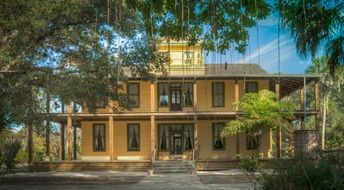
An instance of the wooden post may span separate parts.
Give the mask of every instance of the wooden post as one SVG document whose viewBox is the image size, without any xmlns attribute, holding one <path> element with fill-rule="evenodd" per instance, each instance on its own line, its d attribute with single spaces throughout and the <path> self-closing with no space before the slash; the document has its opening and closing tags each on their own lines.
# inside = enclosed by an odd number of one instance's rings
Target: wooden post
<svg viewBox="0 0 344 190">
<path fill-rule="evenodd" d="M 151 108 L 150 110 L 151 112 L 155 112 L 156 110 L 156 103 L 157 101 L 155 97 L 156 97 L 156 84 L 155 82 L 151 82 L 150 87 L 150 99 L 151 105 L 150 103 Z"/>
<path fill-rule="evenodd" d="M 27 128 L 28 126 L 28 164 L 29 166 L 33 164 L 33 125 L 32 123 L 28 123 Z"/>
<path fill-rule="evenodd" d="M 277 158 L 281 158 L 282 142 L 282 136 L 281 127 L 278 127 L 276 138 L 276 146 Z M 275 85 L 276 101 L 280 101 L 280 83 L 278 82 L 277 81 Z"/>
<path fill-rule="evenodd" d="M 300 110 L 303 110 L 304 112 L 304 102 L 305 104 L 304 97 L 304 87 L 301 87 L 300 90 Z M 304 121 L 305 120 L 301 119 L 301 130 L 305 129 L 304 128 Z"/>
<path fill-rule="evenodd" d="M 193 87 L 193 105 L 194 111 L 197 111 L 197 85 L 196 80 L 194 80 Z"/>
<path fill-rule="evenodd" d="M 77 127 L 76 123 L 74 123 L 73 128 L 73 160 L 77 160 Z"/>
<path fill-rule="evenodd" d="M 236 158 L 239 159 L 240 159 L 240 137 L 238 132 L 236 135 Z M 238 80 L 235 80 L 235 102 L 238 103 L 239 103 L 239 85 Z M 236 119 L 239 115 L 238 114 L 239 108 L 237 104 L 235 108 L 236 114 Z"/>
<path fill-rule="evenodd" d="M 64 123 L 60 123 L 61 129 L 60 127 L 61 139 L 61 160 L 65 160 L 65 125 Z"/>
<path fill-rule="evenodd" d="M 156 148 L 156 132 L 155 117 L 154 115 L 151 115 L 151 132 L 150 130 L 151 136 L 150 134 L 151 142 L 151 153 L 153 153 L 153 152 L 157 150 L 155 150 Z M 152 159 L 153 162 L 155 159 L 155 157 L 150 158 Z"/>
<path fill-rule="evenodd" d="M 113 141 L 114 135 L 114 120 L 113 116 L 109 116 L 109 150 L 110 158 L 111 162 L 114 158 L 113 159 L 113 155 L 114 139 Z"/>
<path fill-rule="evenodd" d="M 71 160 L 72 158 L 72 118 L 71 116 L 67 116 L 67 160 Z"/>
<path fill-rule="evenodd" d="M 317 82 L 315 82 L 314 87 L 314 107 L 315 111 L 319 111 L 319 83 Z M 319 126 L 320 114 L 317 113 L 315 116 L 315 121 L 316 129 L 319 130 Z"/>
<path fill-rule="evenodd" d="M 198 160 L 199 158 L 199 145 L 198 130 L 198 119 L 197 115 L 194 115 L 193 119 L 194 127 L 194 150 L 195 148 L 194 160 Z"/>
</svg>

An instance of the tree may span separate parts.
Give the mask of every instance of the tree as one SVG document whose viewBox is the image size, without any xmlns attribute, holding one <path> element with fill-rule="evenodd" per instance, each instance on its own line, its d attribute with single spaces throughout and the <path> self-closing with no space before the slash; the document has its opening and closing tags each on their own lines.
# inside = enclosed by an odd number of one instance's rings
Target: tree
<svg viewBox="0 0 344 190">
<path fill-rule="evenodd" d="M 240 102 L 236 102 L 235 104 L 239 109 L 242 113 L 237 119 L 229 121 L 226 125 L 221 135 L 227 136 L 237 134 L 243 132 L 247 132 L 248 135 L 255 138 L 258 138 L 258 149 L 260 144 L 259 141 L 261 136 L 267 133 L 271 130 L 275 130 L 281 127 L 287 127 L 289 123 L 294 117 L 293 112 L 294 108 L 291 104 L 282 101 L 280 102 L 276 100 L 276 96 L 273 92 L 266 90 L 262 90 L 257 93 L 247 93 L 241 98 Z"/>
<path fill-rule="evenodd" d="M 329 107 L 331 104 L 331 118 L 343 112 L 338 109 L 336 104 L 341 102 L 341 98 L 338 98 L 342 91 L 341 90 L 344 84 L 344 70 L 343 66 L 338 66 L 335 70 L 334 74 L 331 75 L 330 72 L 331 68 L 328 64 L 328 58 L 322 57 L 317 59 L 313 60 L 312 65 L 305 71 L 308 73 L 318 73 L 323 75 L 320 80 L 321 94 L 320 94 L 322 101 L 321 114 L 322 112 L 322 122 L 321 141 L 321 145 L 322 149 L 325 149 L 326 140 L 325 139 L 326 128 L 328 120 L 328 113 Z M 335 123 L 330 123 L 334 125 L 329 127 L 336 127 L 335 122 L 339 127 L 341 122 L 337 123 L 335 120 L 339 119 L 341 117 L 334 119 Z M 335 97 L 332 96 L 337 95 L 337 98 Z"/>
<path fill-rule="evenodd" d="M 326 62 L 329 68 L 329 72 L 333 75 L 336 67 L 339 65 L 344 64 L 344 27 L 343 23 L 344 19 L 344 1 L 307 0 L 297 0 L 287 1 L 279 0 L 276 2 L 277 8 L 282 18 L 283 25 L 290 30 L 291 34 L 295 37 L 297 51 L 303 56 L 307 56 L 310 52 L 313 58 L 318 54 L 323 54 L 327 56 Z"/>
</svg>

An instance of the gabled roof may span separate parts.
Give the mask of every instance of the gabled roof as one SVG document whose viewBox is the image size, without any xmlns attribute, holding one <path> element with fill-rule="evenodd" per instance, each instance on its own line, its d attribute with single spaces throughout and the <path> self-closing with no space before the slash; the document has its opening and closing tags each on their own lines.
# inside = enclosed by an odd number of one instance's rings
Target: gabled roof
<svg viewBox="0 0 344 190">
<path fill-rule="evenodd" d="M 256 64 L 228 64 L 225 63 L 221 64 L 205 64 L 205 75 L 208 76 L 236 76 L 255 75 L 269 75 L 269 73 L 264 70 L 260 65 Z"/>
</svg>

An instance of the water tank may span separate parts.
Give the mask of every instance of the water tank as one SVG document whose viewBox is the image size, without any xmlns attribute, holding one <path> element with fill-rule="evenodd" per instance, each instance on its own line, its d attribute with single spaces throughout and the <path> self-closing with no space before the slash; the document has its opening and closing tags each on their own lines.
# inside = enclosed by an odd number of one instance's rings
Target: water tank
<svg viewBox="0 0 344 190">
<path fill-rule="evenodd" d="M 298 156 L 303 156 L 301 155 L 307 156 L 311 156 L 314 154 L 315 150 L 318 150 L 319 146 L 319 134 L 318 130 L 297 130 L 295 131 L 294 132 L 294 139 L 295 155 Z"/>
</svg>

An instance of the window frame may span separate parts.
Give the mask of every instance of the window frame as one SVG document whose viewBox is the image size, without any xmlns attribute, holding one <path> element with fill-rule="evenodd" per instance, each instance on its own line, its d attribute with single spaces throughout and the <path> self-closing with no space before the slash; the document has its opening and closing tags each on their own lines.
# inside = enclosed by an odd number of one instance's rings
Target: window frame
<svg viewBox="0 0 344 190">
<path fill-rule="evenodd" d="M 215 122 L 213 123 L 212 124 L 212 150 L 215 151 L 225 151 L 226 149 L 226 138 L 224 137 L 222 137 L 223 141 L 223 148 L 215 148 L 215 145 L 214 147 L 215 143 L 214 144 L 215 140 L 214 142 L 215 138 L 215 125 L 220 124 L 222 124 L 224 129 L 225 125 L 225 122 Z"/>
<path fill-rule="evenodd" d="M 255 93 L 259 92 L 259 90 L 258 81 L 246 81 L 245 86 L 245 93 Z M 249 92 L 247 86 L 248 88 L 248 84 L 255 84 L 256 86 L 257 91 L 255 92 Z"/>
<path fill-rule="evenodd" d="M 127 123 L 127 150 L 128 152 L 135 151 L 140 151 L 141 145 L 140 128 L 140 124 L 138 123 Z M 137 126 L 138 130 L 138 148 L 130 148 L 129 143 L 130 140 L 129 135 L 129 129 L 130 127 L 128 126 Z"/>
<path fill-rule="evenodd" d="M 185 82 L 183 86 L 182 84 L 182 106 L 185 107 L 193 107 L 194 105 L 194 93 L 193 84 L 195 83 L 191 82 Z M 185 104 L 186 98 L 186 96 L 184 98 L 184 90 L 185 90 L 187 89 L 184 89 L 186 85 L 190 85 L 191 87 L 191 94 L 190 92 L 191 98 L 191 104 Z M 185 92 L 186 95 L 186 91 Z"/>
<path fill-rule="evenodd" d="M 217 107 L 225 107 L 225 82 L 221 81 L 222 82 L 212 82 L 212 107 L 216 108 Z M 223 104 L 221 105 L 215 105 L 215 85 L 218 84 L 222 84 L 223 88 L 222 96 L 223 98 L 223 102 L 222 100 Z"/>
<path fill-rule="evenodd" d="M 158 107 L 169 107 L 170 105 L 170 99 L 169 90 L 170 86 L 169 88 L 169 83 L 165 82 L 159 82 L 157 86 L 157 98 L 158 96 L 157 100 L 157 103 Z M 160 91 L 159 93 L 160 86 L 163 86 L 161 85 L 165 85 L 167 86 L 167 90 L 166 88 L 167 92 L 166 91 L 167 98 L 167 105 L 161 105 L 160 102 Z"/>
<path fill-rule="evenodd" d="M 134 108 L 140 108 L 140 82 L 129 82 L 127 86 L 128 103 L 129 105 L 130 103 L 130 96 L 137 96 L 138 102 L 138 104 L 136 105 L 132 105 L 129 107 Z M 136 94 L 129 94 L 129 91 L 130 85 L 137 85 L 138 91 L 138 93 Z"/>
<path fill-rule="evenodd" d="M 106 136 L 107 132 L 106 134 L 106 124 L 104 123 L 93 123 L 92 128 L 92 140 L 93 152 L 106 152 L 106 138 L 107 140 Z M 104 149 L 102 150 L 97 150 L 95 146 L 95 139 L 96 141 L 95 134 L 95 129 L 96 125 L 102 125 L 100 126 L 104 127 Z"/>
</svg>

